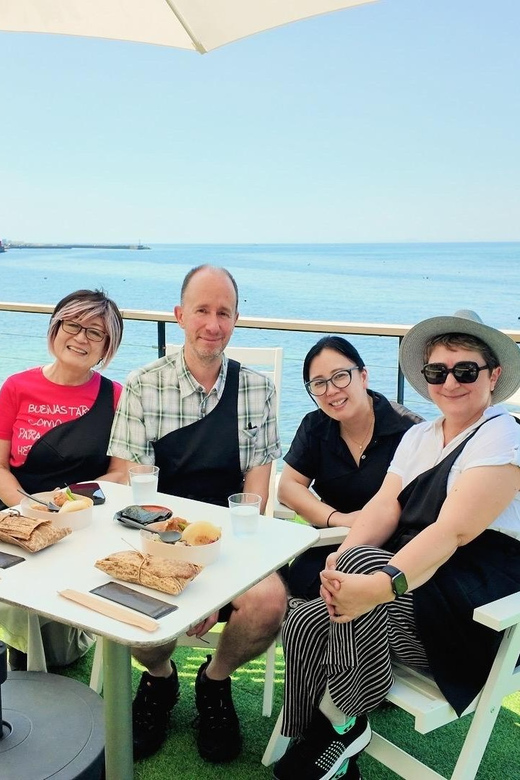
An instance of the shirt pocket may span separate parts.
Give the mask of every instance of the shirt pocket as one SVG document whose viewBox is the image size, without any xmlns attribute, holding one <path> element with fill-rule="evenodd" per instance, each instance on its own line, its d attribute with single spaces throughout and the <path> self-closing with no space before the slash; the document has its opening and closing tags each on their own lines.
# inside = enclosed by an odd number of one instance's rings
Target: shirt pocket
<svg viewBox="0 0 520 780">
<path fill-rule="evenodd" d="M 242 435 L 247 442 L 252 444 L 256 441 L 258 434 L 259 427 L 255 426 L 251 428 L 242 428 Z"/>
</svg>

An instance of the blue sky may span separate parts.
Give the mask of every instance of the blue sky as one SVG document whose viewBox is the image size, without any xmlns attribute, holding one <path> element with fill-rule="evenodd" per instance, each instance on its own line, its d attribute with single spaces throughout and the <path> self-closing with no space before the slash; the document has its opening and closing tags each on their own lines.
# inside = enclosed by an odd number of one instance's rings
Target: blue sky
<svg viewBox="0 0 520 780">
<path fill-rule="evenodd" d="M 67 37 L 0 33 L 0 237 L 33 241 L 108 241 L 160 243 L 483 241 L 520 240 L 520 2 L 514 0 L 382 0 L 376 3 L 301 22 L 241 41 L 205 55 L 148 45 Z"/>
</svg>

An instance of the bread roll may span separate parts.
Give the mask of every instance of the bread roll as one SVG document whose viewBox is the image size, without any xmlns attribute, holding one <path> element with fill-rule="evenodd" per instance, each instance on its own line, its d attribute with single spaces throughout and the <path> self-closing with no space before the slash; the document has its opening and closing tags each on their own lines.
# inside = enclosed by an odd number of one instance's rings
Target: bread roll
<svg viewBox="0 0 520 780">
<path fill-rule="evenodd" d="M 188 544 L 194 546 L 209 544 L 218 540 L 221 536 L 221 529 L 209 522 L 205 521 L 198 521 L 188 525 L 182 533 L 182 540 Z"/>
<path fill-rule="evenodd" d="M 59 513 L 66 513 L 78 511 L 86 509 L 92 506 L 92 500 L 86 497 L 73 500 L 69 500 L 64 503 L 59 509 Z"/>
</svg>

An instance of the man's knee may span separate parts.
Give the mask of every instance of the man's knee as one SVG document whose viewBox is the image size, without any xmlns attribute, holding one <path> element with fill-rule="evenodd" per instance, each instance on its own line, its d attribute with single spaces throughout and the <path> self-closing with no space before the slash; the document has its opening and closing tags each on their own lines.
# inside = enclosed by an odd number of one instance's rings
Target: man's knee
<svg viewBox="0 0 520 780">
<path fill-rule="evenodd" d="M 260 634 L 276 633 L 280 627 L 285 616 L 287 605 L 287 596 L 285 587 L 278 575 L 274 574 L 262 581 L 233 601 L 234 609 L 230 621 L 239 620 L 257 628 Z"/>
<path fill-rule="evenodd" d="M 144 648 L 132 648 L 132 655 L 140 664 L 148 669 L 153 668 L 163 663 L 169 659 L 174 651 L 176 646 L 176 640 L 156 647 Z"/>
</svg>

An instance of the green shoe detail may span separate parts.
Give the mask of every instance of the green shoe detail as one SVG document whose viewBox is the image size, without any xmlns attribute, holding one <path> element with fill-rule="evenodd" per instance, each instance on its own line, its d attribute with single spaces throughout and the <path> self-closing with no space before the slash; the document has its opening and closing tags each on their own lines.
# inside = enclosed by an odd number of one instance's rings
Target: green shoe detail
<svg viewBox="0 0 520 780">
<path fill-rule="evenodd" d="M 346 775 L 349 767 L 350 761 L 350 759 L 347 759 L 341 766 L 334 775 L 333 780 L 338 780 Z"/>
<path fill-rule="evenodd" d="M 333 725 L 334 730 L 339 734 L 343 735 L 349 731 L 355 724 L 356 720 L 356 717 L 351 717 L 345 724 L 341 725 Z"/>
</svg>

